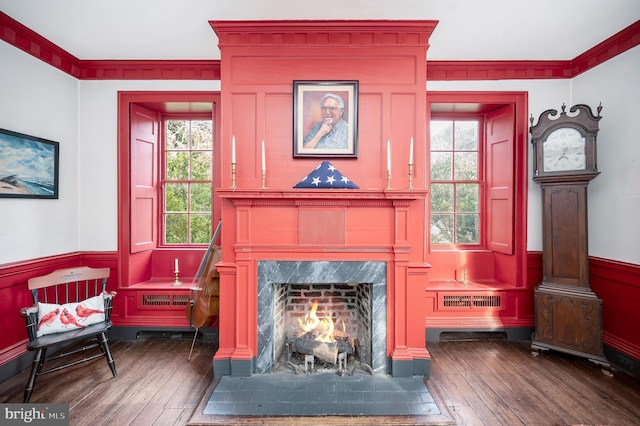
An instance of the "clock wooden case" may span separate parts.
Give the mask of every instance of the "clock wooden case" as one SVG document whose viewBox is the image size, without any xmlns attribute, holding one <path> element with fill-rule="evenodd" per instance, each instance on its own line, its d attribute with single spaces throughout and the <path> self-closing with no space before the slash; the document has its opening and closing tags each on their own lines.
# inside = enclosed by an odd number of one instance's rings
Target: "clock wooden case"
<svg viewBox="0 0 640 426">
<path fill-rule="evenodd" d="M 560 114 L 554 108 L 543 112 L 534 127 L 532 116 L 530 130 L 534 152 L 533 161 L 534 173 L 533 180 L 541 186 L 543 212 L 543 280 L 534 291 L 535 317 L 535 331 L 532 340 L 532 348 L 538 350 L 552 349 L 586 357 L 599 364 L 609 366 L 602 349 L 602 301 L 590 290 L 588 268 L 588 235 L 587 192 L 589 182 L 599 174 L 597 167 L 597 136 L 602 106 L 597 107 L 598 116 L 594 115 L 588 105 L 579 104 L 570 108 L 568 115 L 563 104 Z"/>
<path fill-rule="evenodd" d="M 533 116 L 530 120 L 532 126 L 530 130 L 534 152 L 533 160 L 534 180 L 541 183 L 547 180 L 554 182 L 562 181 L 565 176 L 570 180 L 577 176 L 583 178 L 589 176 L 593 178 L 599 173 L 597 167 L 597 150 L 596 144 L 599 127 L 600 114 L 602 107 L 598 106 L 598 116 L 594 116 L 589 105 L 579 104 L 570 108 L 571 116 L 565 111 L 566 106 L 562 105 L 560 114 L 554 109 L 549 109 L 541 114 L 537 124 L 533 127 Z"/>
</svg>

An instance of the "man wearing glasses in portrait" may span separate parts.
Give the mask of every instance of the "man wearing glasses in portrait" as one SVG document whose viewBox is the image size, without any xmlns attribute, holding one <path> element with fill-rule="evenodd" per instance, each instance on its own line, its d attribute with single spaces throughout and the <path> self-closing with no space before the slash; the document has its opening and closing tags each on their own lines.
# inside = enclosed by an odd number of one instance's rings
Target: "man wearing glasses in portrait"
<svg viewBox="0 0 640 426">
<path fill-rule="evenodd" d="M 344 101 L 341 96 L 331 93 L 327 93 L 322 98 L 320 104 L 322 120 L 314 125 L 314 126 L 304 138 L 303 143 L 303 148 L 332 149 L 344 149 L 348 147 L 348 133 L 349 129 L 347 121 L 342 118 L 344 113 Z"/>
</svg>

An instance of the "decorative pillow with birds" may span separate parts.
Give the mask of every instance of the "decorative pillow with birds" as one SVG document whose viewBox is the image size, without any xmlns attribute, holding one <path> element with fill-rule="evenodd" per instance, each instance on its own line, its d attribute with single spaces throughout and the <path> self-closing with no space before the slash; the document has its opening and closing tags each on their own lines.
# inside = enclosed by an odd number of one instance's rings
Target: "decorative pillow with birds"
<svg viewBox="0 0 640 426">
<path fill-rule="evenodd" d="M 40 337 L 47 334 L 57 333 L 79 329 L 105 320 L 104 305 L 104 297 L 100 295 L 75 303 L 70 303 L 61 305 L 57 304 L 38 303 L 39 315 L 36 336 Z"/>
</svg>

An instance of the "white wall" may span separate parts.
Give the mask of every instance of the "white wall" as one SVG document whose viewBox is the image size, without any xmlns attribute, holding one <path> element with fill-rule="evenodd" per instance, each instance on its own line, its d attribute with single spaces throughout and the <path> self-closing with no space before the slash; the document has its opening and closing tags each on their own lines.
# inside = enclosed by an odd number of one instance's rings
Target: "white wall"
<svg viewBox="0 0 640 426">
<path fill-rule="evenodd" d="M 573 92 L 576 100 L 590 105 L 595 108 L 601 101 L 603 106 L 598 137 L 598 168 L 601 174 L 590 183 L 588 196 L 589 234 L 589 253 L 593 256 L 640 264 L 640 160 L 640 45 L 577 77 L 573 81 Z"/>
<path fill-rule="evenodd" d="M 203 91 L 220 90 L 220 81 L 78 81 L 7 44 L 0 42 L 0 94 L 0 127 L 61 142 L 61 175 L 60 200 L 24 200 L 0 199 L 0 264 L 75 251 L 117 251 L 117 91 Z M 640 227 L 634 219 L 640 206 L 640 196 L 636 184 L 640 181 L 638 132 L 640 125 L 640 88 L 637 83 L 640 60 L 639 46 L 572 80 L 528 80 L 452 82 L 438 81 L 428 83 L 428 90 L 495 91 L 527 91 L 529 95 L 529 112 L 536 120 L 544 110 L 579 103 L 589 104 L 594 109 L 601 100 L 604 107 L 600 124 L 598 159 L 602 174 L 591 183 L 589 196 L 590 234 L 590 254 L 608 259 L 640 264 Z M 529 179 L 528 234 L 528 250 L 542 250 L 540 188 Z M 531 162 L 531 147 L 529 143 L 529 166 Z"/>
<path fill-rule="evenodd" d="M 76 251 L 78 247 L 78 184 L 79 178 L 77 165 L 78 149 L 77 80 L 8 44 L 0 41 L 0 128 L 60 142 L 59 181 L 59 200 L 0 198 L 0 264 Z"/>
</svg>

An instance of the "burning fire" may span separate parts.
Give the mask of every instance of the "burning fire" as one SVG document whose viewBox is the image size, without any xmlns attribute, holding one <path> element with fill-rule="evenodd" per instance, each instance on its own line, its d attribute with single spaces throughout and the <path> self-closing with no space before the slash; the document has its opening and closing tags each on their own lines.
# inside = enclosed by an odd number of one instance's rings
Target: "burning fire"
<svg viewBox="0 0 640 426">
<path fill-rule="evenodd" d="M 298 318 L 301 331 L 298 336 L 308 333 L 312 333 L 316 336 L 314 340 L 320 342 L 336 342 L 335 335 L 335 323 L 326 312 L 321 313 L 322 318 L 319 318 L 317 314 L 318 302 L 314 302 L 310 311 L 305 315 L 304 319 Z M 342 324 L 343 332 L 346 332 L 346 325 L 340 318 L 339 320 Z"/>
</svg>

